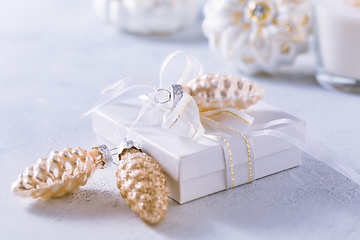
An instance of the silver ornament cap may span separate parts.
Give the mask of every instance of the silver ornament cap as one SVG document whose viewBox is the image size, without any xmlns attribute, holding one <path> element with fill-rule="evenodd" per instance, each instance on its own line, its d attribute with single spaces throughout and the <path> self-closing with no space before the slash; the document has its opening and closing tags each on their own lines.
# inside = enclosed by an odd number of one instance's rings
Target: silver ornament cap
<svg viewBox="0 0 360 240">
<path fill-rule="evenodd" d="M 141 152 L 141 149 L 140 144 L 136 142 L 129 139 L 125 139 L 125 141 L 121 143 L 118 147 L 118 155 L 122 154 L 122 153 L 125 149 L 129 149 L 133 147 L 134 147 L 140 150 Z M 120 162 L 119 158 L 113 158 L 113 162 L 118 165 Z"/>
<path fill-rule="evenodd" d="M 103 167 L 101 168 L 105 168 L 109 167 L 110 164 L 113 160 L 112 156 L 109 149 L 106 145 L 100 145 L 96 146 L 98 148 L 98 150 L 102 155 L 102 160 L 104 163 Z"/>
</svg>

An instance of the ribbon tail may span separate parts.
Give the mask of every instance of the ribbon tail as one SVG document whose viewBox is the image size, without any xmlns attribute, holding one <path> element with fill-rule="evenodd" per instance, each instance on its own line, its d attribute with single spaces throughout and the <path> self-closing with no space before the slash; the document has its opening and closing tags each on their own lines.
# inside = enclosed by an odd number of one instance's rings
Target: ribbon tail
<svg viewBox="0 0 360 240">
<path fill-rule="evenodd" d="M 148 90 L 145 92 L 151 92 L 158 89 L 158 87 L 149 80 L 145 78 L 141 77 L 129 77 L 120 80 L 117 82 L 105 88 L 101 93 L 100 99 L 99 100 L 97 104 L 91 109 L 82 116 L 86 116 L 93 112 L 96 109 L 100 107 L 128 91 L 135 88 L 140 88 L 142 87 L 147 88 L 152 90 Z M 145 93 L 143 92 L 138 91 L 131 97 L 137 97 Z"/>
<path fill-rule="evenodd" d="M 305 138 L 305 143 L 298 139 L 283 132 L 277 130 L 273 130 L 269 129 L 256 131 L 248 131 L 243 134 L 251 136 L 259 136 L 268 135 L 280 138 L 286 141 L 312 156 L 318 160 L 328 165 L 334 169 L 350 179 L 356 183 L 360 185 L 360 175 L 350 166 L 348 162 L 340 157 L 334 152 L 319 141 L 316 140 L 311 136 L 303 131 L 299 131 L 300 127 L 298 130 Z"/>
<path fill-rule="evenodd" d="M 232 108 L 227 107 L 219 109 L 202 112 L 199 113 L 203 116 L 211 119 L 214 118 L 214 119 L 219 118 L 220 122 L 225 120 L 230 119 L 235 122 L 235 125 L 238 125 L 240 123 L 245 123 L 250 126 L 254 123 L 254 118 L 248 114 L 243 111 Z"/>
<path fill-rule="evenodd" d="M 322 143 L 321 142 L 310 139 L 310 141 L 304 146 L 302 150 L 308 153 L 319 160 L 320 161 L 328 165 L 353 181 L 359 185 L 360 185 L 360 176 L 350 165 L 347 161 L 343 159 L 327 147 Z"/>
<path fill-rule="evenodd" d="M 145 113 L 146 111 L 149 107 L 151 103 L 150 101 L 145 101 L 140 110 L 138 115 L 136 119 L 132 124 L 129 129 L 128 134 L 127 133 L 126 139 L 134 139 L 134 137 L 132 135 L 132 130 L 134 126 Z"/>
<path fill-rule="evenodd" d="M 153 126 L 157 125 L 159 123 L 160 107 L 161 107 L 160 104 L 156 104 L 154 108 L 150 110 L 149 115 L 150 113 L 150 125 Z"/>
</svg>

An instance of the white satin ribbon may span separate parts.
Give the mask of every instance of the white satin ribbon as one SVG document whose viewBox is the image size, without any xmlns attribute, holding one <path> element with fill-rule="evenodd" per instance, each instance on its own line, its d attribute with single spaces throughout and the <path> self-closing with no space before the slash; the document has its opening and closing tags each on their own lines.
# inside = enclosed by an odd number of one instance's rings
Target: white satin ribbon
<svg viewBox="0 0 360 240">
<path fill-rule="evenodd" d="M 244 124 L 244 119 L 238 118 L 233 118 L 231 126 L 223 121 L 232 116 L 230 115 L 225 117 L 223 116 L 215 120 L 213 116 L 209 118 L 204 118 L 204 115 L 208 115 L 208 113 L 202 113 L 201 119 L 203 124 L 206 128 L 206 133 L 211 133 L 215 132 L 222 136 L 227 136 L 223 134 L 234 135 L 232 129 L 248 137 L 253 137 L 264 136 L 266 135 L 282 139 L 294 146 L 305 152 L 336 170 L 356 183 L 360 185 L 360 175 L 351 167 L 347 161 L 343 159 L 334 152 L 319 141 L 318 141 L 309 133 L 307 133 L 304 125 L 291 119 L 283 118 L 285 119 L 279 119 L 262 124 L 254 124 L 250 125 Z M 298 137 L 294 137 L 294 134 L 290 135 L 281 129 L 274 130 L 273 128 L 281 125 L 287 125 L 295 129 Z M 227 171 L 227 181 L 229 181 L 229 171 Z M 224 158 L 228 158 L 227 153 Z M 231 112 L 235 114 L 237 112 Z M 227 160 L 228 163 L 231 160 Z M 227 184 L 228 188 L 229 184 Z"/>
<path fill-rule="evenodd" d="M 360 175 L 351 167 L 347 161 L 343 159 L 330 149 L 321 142 L 316 140 L 310 133 L 306 133 L 305 127 L 299 123 L 294 121 L 290 119 L 280 119 L 268 123 L 263 125 L 254 126 L 254 129 L 251 128 L 247 131 L 243 133 L 252 137 L 268 135 L 283 139 L 293 145 L 312 156 L 318 160 L 328 165 L 334 169 L 350 179 L 356 183 L 360 185 Z M 297 138 L 284 132 L 285 131 L 269 129 L 270 128 L 282 124 L 290 125 L 297 130 L 305 141 L 301 141 Z"/>
</svg>

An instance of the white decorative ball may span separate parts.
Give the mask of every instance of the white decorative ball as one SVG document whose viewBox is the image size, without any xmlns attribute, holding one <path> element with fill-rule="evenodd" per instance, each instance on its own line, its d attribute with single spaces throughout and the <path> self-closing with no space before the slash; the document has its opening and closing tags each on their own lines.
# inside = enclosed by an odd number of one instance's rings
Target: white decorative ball
<svg viewBox="0 0 360 240">
<path fill-rule="evenodd" d="M 274 73 L 280 64 L 291 64 L 299 53 L 307 52 L 308 44 L 308 38 L 312 31 L 311 8 L 309 0 L 211 0 L 206 3 L 204 10 L 205 18 L 202 26 L 203 32 L 209 40 L 210 47 L 220 52 L 223 57 L 231 62 L 242 72 L 249 74 L 254 74 L 260 72 Z"/>
<path fill-rule="evenodd" d="M 143 35 L 148 35 L 152 34 L 161 35 L 171 34 L 194 23 L 197 13 L 197 0 L 93 0 L 93 7 L 95 12 L 102 21 L 109 22 L 117 26 L 121 29 L 128 32 Z"/>
</svg>

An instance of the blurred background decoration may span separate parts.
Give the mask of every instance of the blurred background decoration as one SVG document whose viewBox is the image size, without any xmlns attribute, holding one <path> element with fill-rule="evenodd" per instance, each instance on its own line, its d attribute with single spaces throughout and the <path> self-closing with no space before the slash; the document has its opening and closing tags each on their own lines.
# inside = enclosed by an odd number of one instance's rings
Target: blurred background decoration
<svg viewBox="0 0 360 240">
<path fill-rule="evenodd" d="M 311 12 L 311 0 L 208 0 L 203 8 L 204 18 L 202 25 L 202 30 L 209 42 L 210 49 L 215 53 L 214 57 L 223 58 L 241 72 L 250 75 L 261 73 L 277 73 L 280 66 L 287 65 L 291 66 L 300 54 L 307 52 L 312 41 L 313 23 L 313 15 L 316 19 L 316 38 L 317 68 L 316 77 L 319 83 L 326 88 L 340 90 L 345 92 L 360 93 L 360 74 L 358 66 L 360 59 L 360 49 L 357 44 L 360 40 L 360 0 L 313 0 L 313 13 Z M 170 35 L 198 24 L 198 9 L 204 5 L 195 0 L 93 0 L 93 9 L 100 20 L 112 24 L 117 28 L 133 34 L 146 35 Z"/>
<path fill-rule="evenodd" d="M 205 19 L 202 26 L 204 34 L 209 40 L 210 47 L 214 50 L 218 50 L 221 54 L 223 58 L 234 64 L 241 72 L 249 74 L 264 72 L 273 73 L 277 71 L 279 65 L 284 64 L 292 64 L 297 55 L 308 50 L 308 38 L 312 30 L 310 0 L 276 0 L 272 1 L 256 0 L 243 0 L 239 1 L 231 0 L 209 0 L 204 8 Z"/>
<path fill-rule="evenodd" d="M 172 34 L 194 23 L 196 19 L 198 11 L 198 4 L 196 0 L 93 0 L 93 8 L 100 20 L 110 23 L 125 31 L 136 34 L 145 35 L 153 34 L 162 35 Z"/>
</svg>

